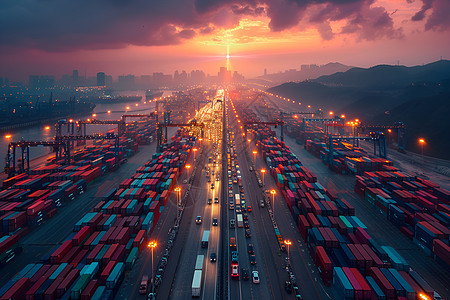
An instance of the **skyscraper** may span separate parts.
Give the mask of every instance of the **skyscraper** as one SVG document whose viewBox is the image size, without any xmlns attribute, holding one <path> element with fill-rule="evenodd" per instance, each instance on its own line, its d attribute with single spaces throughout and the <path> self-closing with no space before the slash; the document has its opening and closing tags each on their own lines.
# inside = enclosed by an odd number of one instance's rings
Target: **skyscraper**
<svg viewBox="0 0 450 300">
<path fill-rule="evenodd" d="M 72 80 L 74 84 L 77 84 L 79 80 L 79 75 L 78 70 L 73 70 Z"/>
<path fill-rule="evenodd" d="M 106 84 L 106 76 L 104 72 L 98 72 L 97 75 L 97 86 L 105 86 Z"/>
</svg>

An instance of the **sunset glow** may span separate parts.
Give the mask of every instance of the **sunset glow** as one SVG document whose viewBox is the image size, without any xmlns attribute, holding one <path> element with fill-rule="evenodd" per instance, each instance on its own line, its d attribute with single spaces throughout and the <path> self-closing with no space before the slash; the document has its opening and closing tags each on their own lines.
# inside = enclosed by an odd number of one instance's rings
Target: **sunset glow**
<svg viewBox="0 0 450 300">
<path fill-rule="evenodd" d="M 226 66 L 232 70 L 237 70 L 247 76 L 261 75 L 265 67 L 271 72 L 278 72 L 293 66 L 308 63 L 323 64 L 332 61 L 363 67 L 381 63 L 410 65 L 430 62 L 450 53 L 450 41 L 447 37 L 450 26 L 448 19 L 439 17 L 450 12 L 450 4 L 445 0 L 436 0 L 422 17 L 422 1 L 384 0 L 366 1 L 344 4 L 334 0 L 325 1 L 321 4 L 305 2 L 283 1 L 279 2 L 267 0 L 254 4 L 242 4 L 231 7 L 227 2 L 217 2 L 217 6 L 209 6 L 201 1 L 191 6 L 187 0 L 177 9 L 166 11 L 159 4 L 146 11 L 145 7 L 135 11 L 137 20 L 142 20 L 141 34 L 118 34 L 112 28 L 124 26 L 123 33 L 131 29 L 122 15 L 121 6 L 111 5 L 107 11 L 116 16 L 115 23 L 98 29 L 88 24 L 95 19 L 96 7 L 88 8 L 92 4 L 86 3 L 86 27 L 90 29 L 81 38 L 70 22 L 66 24 L 65 37 L 60 37 L 58 32 L 43 25 L 48 32 L 45 38 L 40 37 L 39 42 L 24 44 L 25 40 L 33 41 L 39 38 L 30 31 L 16 33 L 13 37 L 9 31 L 5 39 L 9 43 L 0 45 L 2 71 L 20 79 L 45 67 L 58 76 L 76 69 L 86 70 L 88 74 L 95 74 L 99 69 L 116 77 L 124 72 L 138 75 L 149 74 L 153 72 L 201 69 L 208 73 L 215 74 L 220 66 Z M 15 12 L 12 7 L 4 8 L 6 14 L 11 10 L 11 15 L 0 22 L 5 22 L 3 28 L 21 27 L 21 18 L 12 19 Z M 42 6 L 42 15 L 53 18 L 46 9 Z M 181 11 L 183 18 L 172 18 Z M 77 55 L 77 62 L 68 58 Z M 70 8 L 61 4 L 62 10 Z M 415 49 L 415 51 L 403 51 L 403 49 Z"/>
</svg>

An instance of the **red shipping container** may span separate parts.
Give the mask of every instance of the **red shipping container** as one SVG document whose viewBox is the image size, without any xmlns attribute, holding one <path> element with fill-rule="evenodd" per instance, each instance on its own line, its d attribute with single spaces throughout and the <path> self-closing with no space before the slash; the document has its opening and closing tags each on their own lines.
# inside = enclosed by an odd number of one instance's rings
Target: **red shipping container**
<svg viewBox="0 0 450 300">
<path fill-rule="evenodd" d="M 56 295 L 56 291 L 58 287 L 64 279 L 62 276 L 58 276 L 47 289 L 44 294 L 44 299 L 47 300 L 54 300 Z"/>
<path fill-rule="evenodd" d="M 109 261 L 105 268 L 103 270 L 100 276 L 100 283 L 103 285 L 105 285 L 108 277 L 115 266 L 117 262 L 115 261 Z"/>
<path fill-rule="evenodd" d="M 30 285 L 30 281 L 29 278 L 20 278 L 0 299 L 3 300 L 7 300 L 9 299 L 14 300 L 18 300 L 25 299 L 25 295 Z"/>
<path fill-rule="evenodd" d="M 66 293 L 69 288 L 74 282 L 74 281 L 78 278 L 80 270 L 76 269 L 72 269 L 64 279 L 58 287 L 56 291 L 56 295 L 59 299 L 60 298 Z"/>
<path fill-rule="evenodd" d="M 48 278 L 49 277 L 43 277 L 41 276 L 31 287 L 26 293 L 25 298 L 27 300 L 33 300 L 35 299 L 34 295 L 35 293 L 42 285 Z"/>
<path fill-rule="evenodd" d="M 50 256 L 50 262 L 53 264 L 59 263 L 62 257 L 66 255 L 72 247 L 72 241 L 68 240 L 67 240 Z"/>
<path fill-rule="evenodd" d="M 90 233 L 90 229 L 91 230 L 89 226 L 84 226 L 72 239 L 73 246 L 77 246 L 81 244 L 86 239 L 87 239 Z"/>
<path fill-rule="evenodd" d="M 81 294 L 81 300 L 90 300 L 98 287 L 98 280 L 91 280 Z"/>
</svg>

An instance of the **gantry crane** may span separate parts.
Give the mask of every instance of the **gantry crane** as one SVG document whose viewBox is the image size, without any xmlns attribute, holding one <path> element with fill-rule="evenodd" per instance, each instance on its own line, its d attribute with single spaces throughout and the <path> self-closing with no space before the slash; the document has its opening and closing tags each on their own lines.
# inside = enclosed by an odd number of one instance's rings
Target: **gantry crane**
<svg viewBox="0 0 450 300">
<path fill-rule="evenodd" d="M 203 129 L 206 125 L 203 123 L 198 123 L 198 122 L 194 120 L 188 123 L 183 124 L 181 123 L 176 123 L 170 124 L 170 114 L 169 112 L 167 120 L 165 117 L 164 123 L 157 123 L 157 147 L 158 151 L 160 150 L 160 146 L 167 141 L 167 128 L 170 127 L 200 127 L 201 129 L 201 136 L 203 139 Z M 162 135 L 162 129 L 164 128 L 166 129 L 165 136 Z"/>
<path fill-rule="evenodd" d="M 115 139 L 115 148 L 116 162 L 118 162 L 119 152 L 119 135 L 109 134 L 105 135 L 96 135 L 74 136 L 61 136 L 53 141 L 22 141 L 9 143 L 4 172 L 7 173 L 9 177 L 14 176 L 16 172 L 16 148 L 21 148 L 22 152 L 21 159 L 21 169 L 27 173 L 29 172 L 30 156 L 29 157 L 30 147 L 44 146 L 53 148 L 54 152 L 56 152 L 56 160 L 62 158 L 64 149 L 65 164 L 70 164 L 70 142 L 78 140 L 92 140 Z"/>
<path fill-rule="evenodd" d="M 329 126 L 344 126 L 345 119 L 340 117 L 341 116 L 336 116 L 333 118 L 303 118 L 301 130 L 304 131 L 306 131 L 306 122 L 319 122 L 323 123 L 326 127 Z"/>
<path fill-rule="evenodd" d="M 360 124 L 356 126 L 355 127 L 355 135 L 359 135 L 360 133 L 364 133 L 368 131 L 378 131 L 382 132 L 389 137 L 389 133 L 394 129 L 397 133 L 398 150 L 400 151 L 405 150 L 406 142 L 406 138 L 405 134 L 406 128 L 405 124 L 402 122 L 396 122 L 392 125 L 376 125 Z"/>
<path fill-rule="evenodd" d="M 374 155 L 377 155 L 376 146 L 378 141 L 378 156 L 385 158 L 387 157 L 387 151 L 385 135 L 381 132 L 371 132 L 369 136 L 339 136 L 329 135 L 329 151 L 330 151 L 328 159 L 329 159 L 329 166 L 332 166 L 334 148 L 333 141 L 352 141 L 355 146 L 355 142 L 359 144 L 359 140 L 373 141 L 374 145 Z"/>
</svg>

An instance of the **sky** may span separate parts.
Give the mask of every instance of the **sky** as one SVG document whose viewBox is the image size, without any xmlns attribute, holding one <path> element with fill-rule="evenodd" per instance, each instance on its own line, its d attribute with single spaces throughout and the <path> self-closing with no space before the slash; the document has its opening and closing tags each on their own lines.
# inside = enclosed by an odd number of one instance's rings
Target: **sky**
<svg viewBox="0 0 450 300">
<path fill-rule="evenodd" d="M 450 59 L 450 0 L 207 0 L 22 0 L 18 1 L 0 0 L 0 76 L 16 80 L 26 80 L 30 74 L 54 75 L 58 78 L 63 74 L 71 74 L 74 68 L 91 77 L 101 71 L 114 76 L 130 74 L 144 75 L 156 72 L 172 73 L 176 70 L 189 70 L 200 69 L 215 76 L 220 66 L 226 66 L 227 48 L 230 55 L 230 68 L 250 77 L 262 75 L 266 67 L 269 74 L 289 69 L 299 69 L 302 64 L 325 64 L 329 62 L 338 62 L 353 66 L 368 67 L 379 64 L 419 65 L 442 59 Z"/>
</svg>

